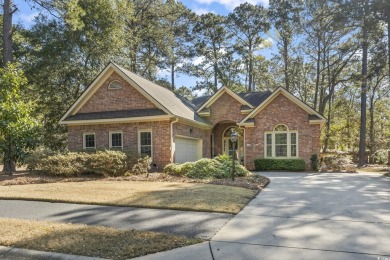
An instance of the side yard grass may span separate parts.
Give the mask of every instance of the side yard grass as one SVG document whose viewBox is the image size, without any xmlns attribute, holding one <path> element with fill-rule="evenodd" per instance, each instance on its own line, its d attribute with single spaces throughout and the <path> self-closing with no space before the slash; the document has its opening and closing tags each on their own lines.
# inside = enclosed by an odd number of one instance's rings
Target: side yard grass
<svg viewBox="0 0 390 260">
<path fill-rule="evenodd" d="M 165 182 L 125 181 L 111 181 L 103 179 L 104 180 L 97 180 L 78 182 L 64 182 L 35 184 L 0 186 L 0 199 L 16 199 L 74 203 L 102 205 L 143 207 L 200 211 L 230 213 L 237 214 L 258 192 L 258 190 L 251 190 L 240 187 L 195 183 Z"/>
<path fill-rule="evenodd" d="M 182 236 L 146 231 L 137 231 L 133 230 L 129 231 L 119 230 L 112 228 L 97 226 L 90 226 L 78 224 L 56 223 L 0 218 L 0 245 L 43 251 L 105 258 L 112 259 L 126 259 L 193 244 L 202 242 L 200 239 L 188 238 Z"/>
</svg>

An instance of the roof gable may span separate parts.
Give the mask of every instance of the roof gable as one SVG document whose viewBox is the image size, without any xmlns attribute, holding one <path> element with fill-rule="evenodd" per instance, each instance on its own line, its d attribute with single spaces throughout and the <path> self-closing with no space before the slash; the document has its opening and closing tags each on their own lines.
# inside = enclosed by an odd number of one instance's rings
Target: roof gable
<svg viewBox="0 0 390 260">
<path fill-rule="evenodd" d="M 245 105 L 251 108 L 253 108 L 253 106 L 241 97 L 235 93 L 231 90 L 224 86 L 224 87 L 221 88 L 198 108 L 196 112 L 198 112 L 205 108 L 209 107 L 216 101 L 225 93 L 229 94 L 232 97 L 243 105 Z"/>
<path fill-rule="evenodd" d="M 70 116 L 75 115 L 92 96 L 106 79 L 114 72 L 115 72 L 125 80 L 135 89 L 140 93 L 159 109 L 160 109 L 169 115 L 179 116 L 179 117 L 203 123 L 207 123 L 196 114 L 193 107 L 190 103 L 171 91 L 129 71 L 113 63 L 109 63 L 103 70 L 69 109 L 60 120 L 60 123 Z"/>
<path fill-rule="evenodd" d="M 245 124 L 249 122 L 253 118 L 269 104 L 280 94 L 284 95 L 286 97 L 305 111 L 310 115 L 316 116 L 316 122 L 321 123 L 325 122 L 326 118 L 306 104 L 293 95 L 282 87 L 279 87 L 270 95 L 257 107 L 243 119 L 240 123 L 241 124 Z"/>
</svg>

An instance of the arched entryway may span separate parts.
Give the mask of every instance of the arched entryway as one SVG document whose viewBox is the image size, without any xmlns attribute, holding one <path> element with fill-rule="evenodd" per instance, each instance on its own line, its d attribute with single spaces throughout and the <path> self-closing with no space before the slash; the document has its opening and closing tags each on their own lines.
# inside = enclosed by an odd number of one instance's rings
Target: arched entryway
<svg viewBox="0 0 390 260">
<path fill-rule="evenodd" d="M 237 159 L 243 164 L 244 162 L 244 129 L 238 127 L 236 123 L 234 122 L 223 121 L 215 125 L 212 132 L 212 146 L 211 153 L 213 157 L 224 154 L 232 156 L 233 150 L 233 144 L 231 140 L 231 135 L 232 131 L 236 131 L 238 134 L 238 140 L 235 147 Z"/>
</svg>

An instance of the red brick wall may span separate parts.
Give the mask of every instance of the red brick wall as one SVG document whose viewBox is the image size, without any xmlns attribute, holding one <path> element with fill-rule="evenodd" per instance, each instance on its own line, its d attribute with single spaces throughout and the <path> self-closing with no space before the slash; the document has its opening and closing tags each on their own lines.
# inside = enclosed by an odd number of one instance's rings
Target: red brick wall
<svg viewBox="0 0 390 260">
<path fill-rule="evenodd" d="M 99 88 L 93 95 L 83 106 L 78 113 L 84 113 L 95 112 L 108 111 L 127 110 L 132 109 L 153 108 L 157 108 L 152 103 L 123 79 L 114 71 L 108 78 Z M 114 80 L 119 80 L 123 85 L 122 89 L 108 89 L 108 85 Z"/>
<path fill-rule="evenodd" d="M 227 121 L 239 122 L 243 119 L 245 115 L 242 114 L 240 110 L 242 104 L 235 99 L 233 97 L 226 93 L 219 97 L 219 99 L 214 102 L 210 107 L 210 117 L 206 118 L 215 125 L 219 122 L 229 120 Z"/>
<path fill-rule="evenodd" d="M 173 136 L 178 135 L 185 136 L 193 138 L 197 138 L 202 139 L 202 146 L 203 157 L 208 158 L 212 157 L 211 156 L 211 152 L 210 154 L 211 148 L 210 146 L 211 130 L 204 129 L 188 125 L 181 123 L 174 123 L 173 126 Z M 189 130 L 192 129 L 192 131 Z"/>
<path fill-rule="evenodd" d="M 310 156 L 315 153 L 319 155 L 320 149 L 320 124 L 310 125 L 308 119 L 308 113 L 283 95 L 284 94 L 279 94 L 274 100 L 259 113 L 255 117 L 255 126 L 246 128 L 245 136 L 246 148 L 246 167 L 251 170 L 254 169 L 254 160 L 258 158 L 264 158 L 264 131 L 272 131 L 277 124 L 284 124 L 291 130 L 298 130 L 298 156 L 306 161 L 307 168 L 310 164 Z"/>
<path fill-rule="evenodd" d="M 170 123 L 169 121 L 158 121 L 160 122 L 135 123 L 113 124 L 107 124 L 84 126 L 68 126 L 68 149 L 71 151 L 83 150 L 83 133 L 90 132 L 95 133 L 96 143 L 96 149 L 109 149 L 109 131 L 123 131 L 123 150 L 138 151 L 138 131 L 144 129 L 152 129 L 152 153 L 153 161 L 161 170 L 166 164 L 171 163 L 171 155 L 170 146 L 171 142 Z"/>
</svg>

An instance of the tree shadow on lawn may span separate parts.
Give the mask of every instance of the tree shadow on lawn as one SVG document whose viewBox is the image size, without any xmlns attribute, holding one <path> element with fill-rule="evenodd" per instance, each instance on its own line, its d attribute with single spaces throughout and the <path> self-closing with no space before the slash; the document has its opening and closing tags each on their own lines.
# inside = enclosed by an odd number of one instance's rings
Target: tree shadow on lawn
<svg viewBox="0 0 390 260">
<path fill-rule="evenodd" d="M 189 237 L 195 237 L 205 239 L 209 239 L 229 220 L 234 216 L 230 214 L 195 212 L 186 211 L 150 209 L 144 208 L 125 207 L 103 206 L 81 205 L 76 209 L 66 210 L 48 215 L 44 219 L 46 220 L 60 222 L 79 223 L 91 225 L 98 225 L 127 230 L 142 230 L 160 232 L 182 235 Z"/>
<path fill-rule="evenodd" d="M 17 226 L 23 230 L 23 234 L 5 234 L 0 240 L 4 245 L 20 248 L 31 249 L 41 251 L 57 252 L 61 253 L 115 259 L 126 259 L 147 254 L 163 251 L 196 243 L 202 240 L 190 239 L 162 233 L 133 231 L 134 230 L 119 230 L 103 227 L 95 227 L 65 224 L 18 221 Z"/>
</svg>

